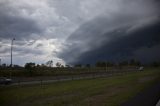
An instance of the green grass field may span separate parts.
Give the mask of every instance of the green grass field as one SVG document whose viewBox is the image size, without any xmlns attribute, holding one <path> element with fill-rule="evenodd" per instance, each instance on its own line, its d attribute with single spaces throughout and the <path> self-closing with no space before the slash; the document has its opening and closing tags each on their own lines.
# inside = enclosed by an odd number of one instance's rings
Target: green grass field
<svg viewBox="0 0 160 106">
<path fill-rule="evenodd" d="M 157 82 L 160 78 L 160 70 L 158 69 L 148 69 L 142 72 L 133 72 L 119 76 L 115 76 L 106 78 L 102 78 L 79 80 L 72 81 L 58 82 L 50 84 L 40 85 L 35 85 L 15 86 L 1 86 L 0 89 L 0 106 L 98 106 L 96 105 L 103 106 L 117 106 L 135 95 L 139 92 Z"/>
</svg>

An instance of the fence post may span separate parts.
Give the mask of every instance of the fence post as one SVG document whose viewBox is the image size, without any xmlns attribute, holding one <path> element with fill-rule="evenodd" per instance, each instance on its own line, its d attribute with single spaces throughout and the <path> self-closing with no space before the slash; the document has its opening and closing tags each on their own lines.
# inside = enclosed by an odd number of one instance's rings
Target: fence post
<svg viewBox="0 0 160 106">
<path fill-rule="evenodd" d="M 42 87 L 42 78 L 40 81 L 41 89 Z"/>
<path fill-rule="evenodd" d="M 18 80 L 18 84 L 20 87 L 20 80 Z"/>
</svg>

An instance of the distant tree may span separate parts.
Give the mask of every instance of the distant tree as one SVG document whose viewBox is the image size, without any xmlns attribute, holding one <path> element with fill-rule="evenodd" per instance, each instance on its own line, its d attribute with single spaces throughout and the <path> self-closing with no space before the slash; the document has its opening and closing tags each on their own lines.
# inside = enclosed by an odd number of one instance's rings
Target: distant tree
<svg viewBox="0 0 160 106">
<path fill-rule="evenodd" d="M 109 67 L 113 67 L 115 64 L 112 62 L 106 62 L 108 68 Z"/>
<path fill-rule="evenodd" d="M 50 60 L 46 62 L 46 66 L 51 67 L 53 66 L 53 62 L 54 61 Z"/>
<path fill-rule="evenodd" d="M 96 62 L 95 66 L 97 67 L 101 67 L 101 62 L 99 61 L 97 62 Z"/>
<path fill-rule="evenodd" d="M 64 65 L 61 65 L 62 68 L 64 68 Z"/>
<path fill-rule="evenodd" d="M 4 63 L 3 65 L 2 63 L 2 67 L 5 68 L 8 66 Z"/>
<path fill-rule="evenodd" d="M 48 67 L 44 64 L 41 64 L 40 68 L 41 67 Z"/>
<path fill-rule="evenodd" d="M 73 67 L 82 67 L 82 65 L 81 64 L 77 64 Z"/>
<path fill-rule="evenodd" d="M 129 65 L 134 66 L 140 66 L 141 64 L 141 62 L 137 60 L 133 59 L 132 58 L 129 62 Z"/>
<path fill-rule="evenodd" d="M 152 64 L 151 62 L 151 66 L 155 67 L 159 67 L 160 65 L 160 63 L 156 61 L 155 60 Z"/>
<path fill-rule="evenodd" d="M 106 67 L 106 62 L 100 61 L 99 60 L 96 64 L 96 67 Z"/>
<path fill-rule="evenodd" d="M 30 63 L 26 63 L 25 65 L 25 69 L 27 69 L 31 77 L 33 74 L 33 69 L 35 68 L 36 64 L 31 62 Z"/>
<path fill-rule="evenodd" d="M 119 62 L 119 66 L 128 66 L 129 62 L 128 64 L 128 61 L 121 61 L 123 62 Z"/>
<path fill-rule="evenodd" d="M 36 67 L 40 67 L 39 63 L 38 65 L 37 63 Z"/>
<path fill-rule="evenodd" d="M 69 68 L 70 66 L 71 65 L 66 65 L 64 66 Z"/>
<path fill-rule="evenodd" d="M 34 67 L 35 69 L 35 63 L 29 62 L 31 63 L 26 63 L 25 65 L 25 69 L 32 70 Z"/>
<path fill-rule="evenodd" d="M 56 65 L 56 67 L 62 67 L 62 64 L 59 62 L 57 62 Z"/>
<path fill-rule="evenodd" d="M 90 64 L 86 64 L 86 67 L 89 68 L 91 67 Z"/>
<path fill-rule="evenodd" d="M 142 65 L 140 61 L 137 60 L 136 62 L 136 66 L 141 66 Z"/>
<path fill-rule="evenodd" d="M 13 65 L 14 68 L 20 68 L 22 66 L 17 65 Z"/>
<path fill-rule="evenodd" d="M 136 62 L 135 59 L 132 59 L 129 61 L 129 65 L 135 65 Z"/>
</svg>

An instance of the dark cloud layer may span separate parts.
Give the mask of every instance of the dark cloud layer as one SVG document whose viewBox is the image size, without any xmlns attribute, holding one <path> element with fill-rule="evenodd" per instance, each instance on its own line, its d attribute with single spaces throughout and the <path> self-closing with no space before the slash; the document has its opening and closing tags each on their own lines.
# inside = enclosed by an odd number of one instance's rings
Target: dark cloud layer
<svg viewBox="0 0 160 106">
<path fill-rule="evenodd" d="M 145 58 L 147 62 L 151 61 L 155 61 L 160 59 L 160 57 L 157 57 L 159 53 L 160 54 L 159 48 L 160 50 L 159 46 L 157 47 L 155 46 L 160 45 L 160 22 L 158 22 L 154 24 L 138 30 L 132 33 L 130 33 L 126 34 L 126 28 L 118 29 L 112 31 L 101 35 L 100 34 L 99 38 L 92 40 L 94 41 L 85 42 L 81 44 L 80 43 L 69 46 L 70 49 L 67 49 L 64 56 L 64 59 L 69 60 L 68 62 L 75 63 L 93 63 L 100 60 L 107 60 L 111 61 L 124 60 L 134 58 L 140 59 L 143 63 Z M 87 48 L 87 46 L 91 46 L 92 47 L 83 52 L 83 50 Z M 143 52 L 145 48 L 150 49 L 148 52 Z M 110 35 L 111 36 L 109 42 L 108 41 L 108 36 L 106 35 Z M 86 38 L 84 35 L 84 42 L 88 35 Z M 152 48 L 156 49 L 154 51 L 152 50 Z M 99 44 L 99 46 L 97 47 L 95 46 Z M 82 38 L 80 41 L 83 42 Z M 153 52 L 152 53 L 150 51 L 153 51 Z M 141 54 L 143 53 L 144 55 Z M 137 55 L 140 54 L 142 55 Z"/>
<path fill-rule="evenodd" d="M 156 11 L 160 8 L 156 5 L 159 5 L 159 1 L 149 2 L 152 4 L 146 6 L 150 6 L 152 10 L 149 12 L 145 10 L 143 10 L 143 8 L 147 8 L 145 5 L 145 1 L 141 0 L 144 5 L 145 6 L 140 7 L 136 7 L 140 9 L 139 11 L 134 11 L 134 8 L 128 8 L 129 6 L 128 5 L 125 11 L 121 13 L 119 12 L 115 14 L 112 14 L 111 17 L 105 16 L 99 16 L 91 21 L 87 22 L 77 29 L 66 41 L 66 46 L 59 55 L 59 57 L 64 59 L 67 63 L 71 64 L 82 63 L 94 63 L 101 60 L 108 61 L 118 61 L 130 59 L 135 58 L 147 63 L 147 62 L 158 61 L 160 60 L 160 56 L 157 54 L 160 54 L 160 19 L 160 15 L 158 11 Z M 140 0 L 137 0 L 133 3 L 135 3 Z M 145 13 L 143 14 L 138 14 L 140 13 Z"/>
<path fill-rule="evenodd" d="M 11 5 L 10 4 L 8 1 L 4 1 L 2 2 L 1 0 L 0 7 L 0 38 L 3 39 L 10 39 L 14 37 L 17 39 L 29 38 L 32 34 L 36 33 L 37 34 L 43 31 L 40 30 L 42 30 L 40 26 L 38 26 L 38 25 L 35 21 L 31 19 L 26 17 L 19 13 L 19 9 L 18 8 Z"/>
<path fill-rule="evenodd" d="M 65 63 L 93 63 L 99 60 L 109 60 L 113 61 L 126 59 L 131 58 L 136 58 L 147 62 L 160 59 L 159 53 L 160 53 L 159 49 L 160 45 L 159 43 L 160 5 L 160 0 L 13 0 L 0 0 L 0 59 L 9 64 L 10 62 L 9 58 L 10 52 L 11 38 L 17 38 L 14 42 L 13 56 L 15 57 L 15 64 L 23 64 L 28 61 L 36 61 L 39 63 L 49 60 L 53 58 L 55 62 L 61 60 Z"/>
</svg>

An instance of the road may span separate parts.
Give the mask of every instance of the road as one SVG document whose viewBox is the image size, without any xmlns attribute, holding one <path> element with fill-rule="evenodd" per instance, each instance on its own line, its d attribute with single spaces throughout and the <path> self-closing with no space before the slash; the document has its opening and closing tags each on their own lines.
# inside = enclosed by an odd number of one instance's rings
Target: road
<svg viewBox="0 0 160 106">
<path fill-rule="evenodd" d="M 44 79 L 38 78 L 37 78 L 32 81 L 31 82 L 29 78 L 29 81 L 24 80 L 26 81 L 18 81 L 18 80 L 13 82 L 11 85 L 25 85 L 29 84 L 27 85 L 31 84 L 35 84 L 50 83 L 62 81 L 77 80 L 84 79 L 88 79 L 102 77 L 108 77 L 114 75 L 112 74 L 103 74 L 99 75 L 90 75 L 76 76 L 65 76 L 51 77 L 47 78 L 49 79 L 43 78 Z"/>
<path fill-rule="evenodd" d="M 35 84 L 50 83 L 62 81 L 76 80 L 85 79 L 91 79 L 100 77 L 104 78 L 102 77 L 109 77 L 115 75 L 121 75 L 127 73 L 125 72 L 117 72 L 113 73 L 101 73 L 87 74 L 77 75 L 61 76 L 56 76 L 52 77 L 54 76 L 39 77 L 22 78 L 13 78 L 13 83 L 10 85 L 26 85 Z"/>
</svg>

